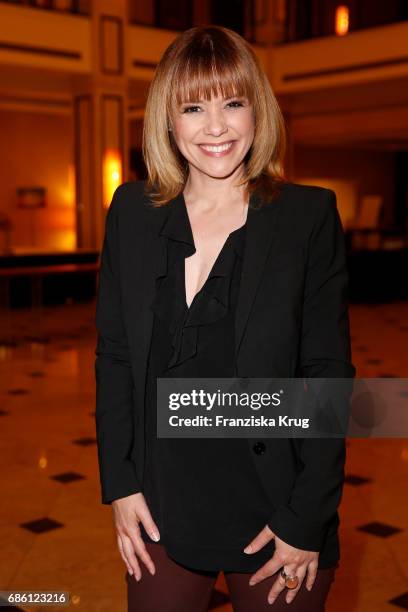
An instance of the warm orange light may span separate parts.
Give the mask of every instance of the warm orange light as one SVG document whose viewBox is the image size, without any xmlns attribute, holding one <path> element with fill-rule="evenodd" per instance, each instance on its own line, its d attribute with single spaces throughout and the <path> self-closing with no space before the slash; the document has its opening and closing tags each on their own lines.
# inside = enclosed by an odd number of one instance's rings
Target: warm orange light
<svg viewBox="0 0 408 612">
<path fill-rule="evenodd" d="M 119 150 L 115 149 L 107 149 L 104 155 L 103 164 L 103 202 L 105 207 L 108 208 L 112 199 L 113 194 L 115 190 L 122 182 L 122 159 Z"/>
<path fill-rule="evenodd" d="M 349 29 L 349 7 L 345 5 L 340 5 L 336 7 L 335 18 L 335 33 L 340 36 L 348 33 Z"/>
</svg>

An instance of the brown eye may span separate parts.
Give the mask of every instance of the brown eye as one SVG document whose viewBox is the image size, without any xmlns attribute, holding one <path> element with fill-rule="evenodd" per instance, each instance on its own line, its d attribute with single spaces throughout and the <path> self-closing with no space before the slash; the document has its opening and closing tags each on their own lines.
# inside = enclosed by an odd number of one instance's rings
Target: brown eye
<svg viewBox="0 0 408 612">
<path fill-rule="evenodd" d="M 189 112 L 194 111 L 194 109 L 200 108 L 197 106 L 190 106 L 185 108 L 184 108 L 182 112 L 184 113 L 188 113 Z"/>
</svg>

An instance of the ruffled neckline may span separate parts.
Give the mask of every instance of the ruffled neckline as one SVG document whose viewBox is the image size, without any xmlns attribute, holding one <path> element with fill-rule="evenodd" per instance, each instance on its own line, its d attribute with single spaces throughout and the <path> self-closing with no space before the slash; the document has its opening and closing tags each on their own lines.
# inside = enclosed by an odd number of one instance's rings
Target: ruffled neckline
<svg viewBox="0 0 408 612">
<path fill-rule="evenodd" d="M 151 308 L 157 317 L 167 324 L 172 338 L 173 353 L 168 364 L 168 369 L 179 365 L 197 353 L 198 326 L 212 324 L 227 315 L 229 308 L 232 276 L 236 259 L 242 260 L 244 256 L 246 223 L 229 234 L 203 286 L 194 297 L 189 308 L 186 303 L 185 282 L 185 259 L 196 252 L 194 240 L 184 198 L 180 196 L 172 202 L 170 211 L 159 234 L 167 239 L 167 271 L 156 278 L 156 294 L 151 304 Z"/>
<path fill-rule="evenodd" d="M 190 222 L 183 195 L 179 194 L 170 205 L 171 208 L 158 235 L 164 236 L 185 246 L 187 256 L 194 254 L 196 250 Z M 242 233 L 246 227 L 247 223 L 230 233 L 228 240 L 232 242 L 235 252 L 242 258 L 244 254 L 244 241 L 240 239 L 240 232 Z M 220 272 L 224 268 L 220 265 Z"/>
</svg>

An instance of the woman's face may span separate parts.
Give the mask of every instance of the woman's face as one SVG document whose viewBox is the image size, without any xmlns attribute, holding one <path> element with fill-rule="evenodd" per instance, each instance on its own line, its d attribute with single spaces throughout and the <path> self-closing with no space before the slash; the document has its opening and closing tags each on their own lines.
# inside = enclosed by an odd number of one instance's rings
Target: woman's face
<svg viewBox="0 0 408 612">
<path fill-rule="evenodd" d="M 253 142 L 255 126 L 253 108 L 246 98 L 236 97 L 225 99 L 219 96 L 213 98 L 209 101 L 196 101 L 182 104 L 175 112 L 172 123 L 173 136 L 181 153 L 189 163 L 190 173 L 199 172 L 215 178 L 224 178 L 239 170 L 247 153 Z"/>
</svg>

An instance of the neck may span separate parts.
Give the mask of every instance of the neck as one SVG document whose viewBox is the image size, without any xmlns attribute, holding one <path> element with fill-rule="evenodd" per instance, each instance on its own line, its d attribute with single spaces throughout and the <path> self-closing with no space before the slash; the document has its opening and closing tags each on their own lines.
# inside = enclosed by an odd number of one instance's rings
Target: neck
<svg viewBox="0 0 408 612">
<path fill-rule="evenodd" d="M 186 205 L 193 208 L 197 207 L 208 212 L 212 211 L 216 212 L 219 209 L 225 209 L 226 206 L 246 206 L 248 201 L 246 186 L 242 185 L 238 187 L 236 185 L 242 175 L 235 172 L 227 178 L 218 179 L 190 169 L 190 171 L 183 193 Z"/>
</svg>

